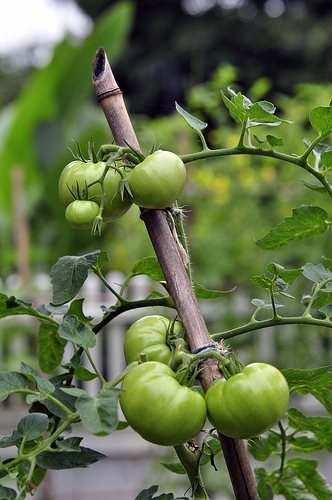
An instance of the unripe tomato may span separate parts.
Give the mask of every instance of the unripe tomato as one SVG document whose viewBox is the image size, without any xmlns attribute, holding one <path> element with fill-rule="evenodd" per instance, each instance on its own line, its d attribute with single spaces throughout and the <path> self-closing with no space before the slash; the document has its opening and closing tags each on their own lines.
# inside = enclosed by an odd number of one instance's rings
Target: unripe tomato
<svg viewBox="0 0 332 500">
<path fill-rule="evenodd" d="M 150 361 L 140 364 L 131 370 L 125 378 L 122 384 L 123 392 L 120 396 L 120 403 L 124 416 L 131 427 L 147 441 L 164 446 L 171 446 L 183 443 L 193 438 L 201 431 L 206 419 L 206 405 L 203 397 L 196 391 L 188 387 L 180 385 L 170 367 L 162 363 Z"/>
<path fill-rule="evenodd" d="M 167 364 L 171 363 L 172 353 L 171 349 L 167 343 L 168 337 L 172 333 L 176 336 L 181 336 L 183 329 L 182 323 L 178 321 L 173 321 L 165 317 L 158 315 L 150 315 L 142 318 L 135 322 L 127 331 L 124 338 L 124 352 L 126 363 L 129 364 L 140 359 L 140 354 L 145 353 L 149 361 L 158 361 Z"/>
<path fill-rule="evenodd" d="M 99 205 L 93 201 L 83 200 L 73 200 L 67 207 L 65 211 L 65 217 L 68 222 L 73 226 L 79 229 L 86 229 L 91 228 L 95 219 L 99 212 Z"/>
<path fill-rule="evenodd" d="M 282 418 L 286 411 L 289 400 L 289 389 L 286 379 L 278 369 L 271 365 L 264 363 L 252 363 L 244 368 L 242 372 L 234 375 L 227 379 L 218 379 L 210 386 L 205 396 L 209 419 L 213 426 L 223 434 L 232 438 L 244 439 L 258 436 L 272 427 Z"/>
<path fill-rule="evenodd" d="M 91 162 L 86 163 L 82 161 L 75 160 L 68 164 L 63 170 L 60 176 L 59 183 L 59 193 L 61 201 L 66 208 L 74 199 L 70 191 L 76 191 L 78 185 L 81 195 L 85 186 L 95 181 L 101 177 L 104 171 L 106 163 L 102 162 L 95 163 Z M 106 200 L 103 212 L 103 218 L 104 222 L 110 222 L 120 217 L 129 210 L 132 204 L 129 195 L 125 192 L 123 201 L 120 194 L 117 190 L 120 176 L 114 169 L 110 168 L 107 173 L 105 179 L 104 184 L 106 196 Z M 88 199 L 100 205 L 101 200 L 101 186 L 99 183 L 90 187 L 88 191 Z"/>
<path fill-rule="evenodd" d="M 144 161 L 136 166 L 128 175 L 128 180 L 132 195 L 132 201 L 136 204 L 142 207 L 152 209 L 163 209 L 173 204 L 182 192 L 186 181 L 186 169 L 184 164 L 180 158 L 175 154 L 171 152 L 158 150 L 144 159 Z"/>
</svg>

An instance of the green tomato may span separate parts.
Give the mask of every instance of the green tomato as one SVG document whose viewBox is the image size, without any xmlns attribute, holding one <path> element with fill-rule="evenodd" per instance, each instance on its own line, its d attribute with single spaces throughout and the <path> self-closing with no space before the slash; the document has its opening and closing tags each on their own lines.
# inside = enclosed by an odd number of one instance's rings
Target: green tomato
<svg viewBox="0 0 332 500">
<path fill-rule="evenodd" d="M 273 366 L 265 363 L 252 363 L 244 368 L 242 372 L 232 376 L 228 379 L 218 379 L 210 386 L 205 396 L 209 420 L 215 428 L 225 435 L 237 439 L 245 439 L 257 436 L 274 426 L 285 414 L 289 400 L 289 388 L 286 380 L 280 371 Z"/>
<path fill-rule="evenodd" d="M 66 208 L 74 199 L 70 191 L 71 190 L 76 193 L 78 187 L 81 195 L 85 186 L 95 181 L 101 177 L 104 171 L 106 163 L 102 162 L 95 163 L 91 162 L 86 163 L 82 161 L 75 160 L 68 164 L 63 170 L 60 176 L 59 183 L 59 193 L 61 201 Z M 105 179 L 104 184 L 106 199 L 103 211 L 103 218 L 104 222 L 110 222 L 120 217 L 128 211 L 132 204 L 132 201 L 126 192 L 122 201 L 120 192 L 117 192 L 120 176 L 114 169 L 110 168 L 107 173 Z M 100 205 L 101 199 L 101 185 L 98 183 L 88 188 L 88 197 L 90 201 L 93 201 Z"/>
<path fill-rule="evenodd" d="M 173 204 L 182 192 L 186 181 L 186 169 L 184 164 L 180 158 L 175 154 L 171 152 L 158 150 L 144 159 L 145 160 L 130 171 L 127 177 L 132 195 L 132 201 L 136 204 L 144 208 L 153 209 L 163 209 Z"/>
<path fill-rule="evenodd" d="M 91 228 L 95 219 L 99 212 L 99 205 L 93 201 L 83 200 L 75 200 L 66 207 L 65 213 L 65 218 L 70 224 L 76 228 L 81 229 L 86 229 Z"/>
<path fill-rule="evenodd" d="M 120 405 L 128 424 L 147 441 L 164 446 L 171 446 L 183 443 L 193 438 L 201 431 L 206 419 L 206 406 L 204 398 L 196 391 L 188 387 L 180 385 L 170 367 L 162 363 L 152 361 L 140 364 L 131 370 L 125 378 L 122 384 L 123 391 L 120 396 Z"/>
<path fill-rule="evenodd" d="M 125 359 L 127 364 L 139 360 L 142 353 L 146 354 L 149 361 L 158 361 L 167 364 L 171 363 L 172 355 L 172 351 L 168 342 L 172 334 L 179 338 L 183 332 L 183 327 L 181 322 L 177 321 L 173 321 L 165 317 L 157 315 L 150 315 L 142 318 L 135 322 L 127 331 L 124 338 L 124 351 Z"/>
</svg>

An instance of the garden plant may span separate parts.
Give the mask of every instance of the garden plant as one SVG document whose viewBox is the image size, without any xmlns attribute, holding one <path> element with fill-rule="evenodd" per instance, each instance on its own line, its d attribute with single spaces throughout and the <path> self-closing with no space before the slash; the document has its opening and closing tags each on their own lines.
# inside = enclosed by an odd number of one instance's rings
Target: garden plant
<svg viewBox="0 0 332 500">
<path fill-rule="evenodd" d="M 92 140 L 89 145 L 89 159 L 84 158 L 79 144 L 74 151 L 75 159 L 63 169 L 59 183 L 59 192 L 69 231 L 88 229 L 96 236 L 96 244 L 105 224 L 115 224 L 134 202 L 138 207 L 156 254 L 136 262 L 117 291 L 106 280 L 102 267 L 109 263 L 106 249 L 75 256 L 63 256 L 53 266 L 50 273 L 53 290 L 52 303 L 37 307 L 17 297 L 0 294 L 0 318 L 29 314 L 38 320 L 39 372 L 23 361 L 17 371 L 0 372 L 0 402 L 18 393 L 24 397 L 28 410 L 10 436 L 0 437 L 0 448 L 16 449 L 12 457 L 0 462 L 0 499 L 23 499 L 35 493 L 47 470 L 86 467 L 106 457 L 102 454 L 81 445 L 82 437 L 68 437 L 65 431 L 80 422 L 90 433 L 100 436 L 123 430 L 129 425 L 146 440 L 158 446 L 174 446 L 179 461 L 165 465 L 171 472 L 188 475 L 188 489 L 181 498 L 209 499 L 209 490 L 202 478 L 202 469 L 215 466 L 215 455 L 223 453 L 236 500 L 272 499 L 278 494 L 289 500 L 331 500 L 332 488 L 319 470 L 319 461 L 313 456 L 321 450 L 332 451 L 332 365 L 305 369 L 275 367 L 260 359 L 244 367 L 240 351 L 236 353 L 227 345 L 227 340 L 277 326 L 281 329 L 286 325 L 310 325 L 330 330 L 332 326 L 332 256 L 326 255 L 296 268 L 285 268 L 282 263 L 272 262 L 258 275 L 252 277 L 252 283 L 265 293 L 265 298 L 252 298 L 254 312 L 248 322 L 229 330 L 209 333 L 198 301 L 221 300 L 235 291 L 208 290 L 195 281 L 195 270 L 191 266 L 183 212 L 178 202 L 188 177 L 187 164 L 194 168 L 197 160 L 240 155 L 264 157 L 307 171 L 313 181 L 303 183 L 303 190 L 314 191 L 332 199 L 332 185 L 329 179 L 332 165 L 332 147 L 328 144 L 332 129 L 332 107 L 326 102 L 308 112 L 308 120 L 317 137 L 312 141 L 304 140 L 302 155 L 284 151 L 284 141 L 275 131 L 285 120 L 277 116 L 275 106 L 267 101 L 253 102 L 240 92 L 221 88 L 220 106 L 225 106 L 238 126 L 238 139 L 233 147 L 210 149 L 205 136 L 206 124 L 176 103 L 176 109 L 200 141 L 201 150 L 181 155 L 160 149 L 151 138 L 150 152 L 142 152 L 103 48 L 99 48 L 93 63 L 93 81 L 98 98 L 115 140 L 96 149 Z M 130 327 L 124 339 L 125 370 L 112 380 L 106 380 L 89 353 L 99 340 L 98 334 L 118 316 L 130 310 L 155 306 L 163 309 L 165 314 L 144 316 Z M 326 210 L 319 206 L 301 205 L 255 243 L 262 249 L 277 249 L 326 232 L 332 223 Z M 115 296 L 116 304 L 110 307 L 101 304 L 103 316 L 99 323 L 84 314 L 84 301 L 77 297 L 90 272 Z M 144 274 L 159 288 L 147 297 L 133 300 L 126 299 L 126 290 L 133 277 Z M 297 305 L 298 315 L 281 315 L 284 302 L 294 300 L 290 287 L 300 278 L 310 283 L 311 291 Z M 312 395 L 322 407 L 318 416 L 304 414 L 294 406 L 296 393 L 301 396 Z M 157 485 L 148 485 L 134 500 L 175 499 L 173 493 L 159 493 Z M 94 397 L 78 386 L 98 377 L 101 389 Z M 73 346 L 73 355 L 68 363 L 62 361 L 67 343 Z M 263 464 L 252 471 L 248 454 Z M 16 491 L 6 484 L 7 479 L 16 480 Z M 89 370 L 82 365 L 85 355 L 92 366 Z M 118 415 L 119 404 L 126 420 L 120 421 Z"/>
</svg>

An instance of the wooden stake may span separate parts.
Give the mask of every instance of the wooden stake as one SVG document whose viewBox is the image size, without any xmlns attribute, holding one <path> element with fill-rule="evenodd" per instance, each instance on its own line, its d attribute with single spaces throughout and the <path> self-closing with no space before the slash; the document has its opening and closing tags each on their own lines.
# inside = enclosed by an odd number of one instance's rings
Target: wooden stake
<svg viewBox="0 0 332 500">
<path fill-rule="evenodd" d="M 192 351 L 212 341 L 208 331 L 177 246 L 164 210 L 143 210 L 141 214 L 162 269 L 175 305 L 181 319 L 184 325 L 189 346 Z M 96 96 L 102 108 L 111 130 L 116 144 L 121 145 L 129 144 L 140 150 L 139 144 L 124 103 L 122 94 L 116 82 L 103 47 L 100 47 L 93 61 L 92 79 L 96 90 Z M 244 442 L 240 440 L 235 440 L 219 434 L 221 444 L 235 494 L 236 500 L 259 500 L 259 498 Z M 221 376 L 215 361 L 209 360 L 204 366 L 199 379 L 205 392 L 213 381 Z"/>
</svg>

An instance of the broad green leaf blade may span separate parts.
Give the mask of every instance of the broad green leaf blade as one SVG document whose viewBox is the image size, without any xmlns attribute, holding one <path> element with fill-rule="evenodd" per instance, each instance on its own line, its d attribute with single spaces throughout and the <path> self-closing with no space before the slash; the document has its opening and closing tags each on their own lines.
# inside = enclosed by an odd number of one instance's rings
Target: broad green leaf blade
<svg viewBox="0 0 332 500">
<path fill-rule="evenodd" d="M 28 378 L 21 374 L 17 372 L 2 372 L 0 375 L 0 401 L 4 401 L 8 396 L 9 394 L 17 392 L 24 391 L 29 388 L 29 382 Z"/>
<path fill-rule="evenodd" d="M 64 256 L 60 258 L 52 268 L 50 274 L 53 287 L 53 292 L 52 301 L 53 305 L 61 305 L 70 301 L 75 297 L 83 285 L 88 276 L 89 269 L 97 262 L 100 252 L 99 250 L 82 256 Z"/>
<path fill-rule="evenodd" d="M 264 274 L 262 274 L 258 276 L 253 276 L 251 279 L 252 283 L 257 286 L 264 289 L 269 290 L 271 289 L 272 284 L 272 280 L 269 278 L 263 273 Z"/>
<path fill-rule="evenodd" d="M 327 280 L 328 280 L 332 279 L 332 273 L 329 269 L 325 268 L 323 264 L 321 264 L 315 265 L 311 263 L 308 263 L 303 266 L 303 275 L 308 279 L 316 283 L 321 283 Z"/>
<path fill-rule="evenodd" d="M 278 489 L 277 491 L 279 495 L 283 495 L 286 500 L 295 500 L 299 499 L 304 500 L 317 500 L 317 498 L 313 496 L 303 482 L 294 474 L 294 470 L 286 466 L 283 470 L 283 474 L 278 482 Z"/>
<path fill-rule="evenodd" d="M 71 437 L 60 441 L 60 439 L 57 444 L 58 448 L 62 451 L 70 451 L 79 452 L 80 450 L 80 444 L 83 438 L 81 437 Z"/>
<path fill-rule="evenodd" d="M 195 295 L 197 299 L 217 299 L 225 296 L 232 292 L 235 288 L 232 289 L 227 291 L 214 290 L 210 290 L 208 289 L 196 282 L 193 284 Z"/>
<path fill-rule="evenodd" d="M 75 316 L 66 316 L 58 331 L 61 338 L 68 340 L 80 346 L 85 350 L 94 347 L 96 344 L 96 336 L 90 327 L 82 322 Z"/>
<path fill-rule="evenodd" d="M 269 135 L 266 135 L 267 140 L 269 144 L 272 148 L 279 147 L 283 146 L 283 140 L 272 135 L 268 134 Z"/>
<path fill-rule="evenodd" d="M 89 381 L 95 379 L 97 376 L 97 374 L 91 372 L 84 367 L 82 366 L 80 366 L 76 368 L 74 372 L 74 376 L 79 380 L 85 381 Z"/>
<path fill-rule="evenodd" d="M 46 451 L 41 453 L 37 458 L 37 464 L 41 467 L 48 469 L 57 470 L 69 469 L 81 467 L 86 467 L 102 459 L 108 458 L 103 454 L 88 448 L 80 447 L 79 452 L 51 451 Z"/>
<path fill-rule="evenodd" d="M 15 429 L 12 434 L 11 436 L 4 436 L 0 437 L 0 448 L 5 448 L 9 447 L 14 446 L 22 439 L 21 435 L 18 433 L 17 429 Z M 0 497 L 1 499 L 1 495 Z"/>
<path fill-rule="evenodd" d="M 303 273 L 303 269 L 302 268 L 292 269 L 286 269 L 282 266 L 279 264 L 273 262 L 269 264 L 268 265 L 266 269 L 272 274 L 272 275 L 277 276 L 283 279 L 287 284 L 292 285 L 297 278 Z"/>
<path fill-rule="evenodd" d="M 332 151 L 331 150 L 324 152 L 321 156 L 321 160 L 325 167 L 329 168 L 328 169 L 332 168 Z"/>
<path fill-rule="evenodd" d="M 46 414 L 42 413 L 32 413 L 27 415 L 21 419 L 18 425 L 17 430 L 20 436 L 24 438 L 28 441 L 36 439 L 46 432 L 49 424 L 49 420 Z"/>
<path fill-rule="evenodd" d="M 309 115 L 309 119 L 312 126 L 320 135 L 324 136 L 328 134 L 332 131 L 332 107 L 327 107 L 319 106 L 313 109 L 312 109 Z"/>
<path fill-rule="evenodd" d="M 21 362 L 20 371 L 23 375 L 24 375 L 30 380 L 34 381 L 36 384 L 37 389 L 41 392 L 47 395 L 47 394 L 51 394 L 55 391 L 55 387 L 49 380 L 39 377 L 35 372 L 31 366 L 24 362 Z"/>
<path fill-rule="evenodd" d="M 0 292 L 0 319 L 8 316 L 23 315 L 27 315 L 36 317 L 44 322 L 48 322 L 52 324 L 57 324 L 54 320 L 33 307 L 32 304 L 25 301 L 17 298 L 13 296 L 8 297 L 8 296 Z"/>
<path fill-rule="evenodd" d="M 79 320 L 85 323 L 90 323 L 88 322 L 92 321 L 93 317 L 85 315 L 83 309 L 84 298 L 79 298 L 81 299 L 76 299 L 71 302 L 67 314 L 77 316 Z"/>
<path fill-rule="evenodd" d="M 158 282 L 165 281 L 164 275 L 159 263 L 158 259 L 155 257 L 146 257 L 135 263 L 131 271 L 133 276 L 142 275 L 146 275 L 151 279 Z"/>
<path fill-rule="evenodd" d="M 52 373 L 61 363 L 67 341 L 59 336 L 58 331 L 58 327 L 57 325 L 41 323 L 38 333 L 38 360 L 40 368 L 44 373 Z"/>
<path fill-rule="evenodd" d="M 311 394 L 324 405 L 329 414 L 332 415 L 332 392 L 330 388 L 332 385 L 332 366 L 323 366 L 323 367 L 308 369 L 293 369 L 293 368 L 282 370 L 283 373 L 292 391 L 296 391 L 300 394 Z"/>
<path fill-rule="evenodd" d="M 202 121 L 189 113 L 184 109 L 176 102 L 175 101 L 175 106 L 177 111 L 185 120 L 190 127 L 197 131 L 201 131 L 205 129 L 206 128 L 208 124 Z"/>
<path fill-rule="evenodd" d="M 287 413 L 289 426 L 303 433 L 312 433 L 320 444 L 328 451 L 331 453 L 332 451 L 332 419 L 328 417 L 308 417 L 304 415 L 298 410 L 294 408 L 290 408 Z"/>
<path fill-rule="evenodd" d="M 259 496 L 259 498 L 267 500 L 273 500 L 274 496 L 273 488 L 271 484 L 269 475 L 267 471 L 265 469 L 261 468 L 256 468 L 254 471 L 257 484 L 257 488 Z"/>
<path fill-rule="evenodd" d="M 288 440 L 292 445 L 292 450 L 293 450 L 299 453 L 306 453 L 310 454 L 315 453 L 323 449 L 324 448 L 323 444 L 319 442 L 319 441 L 316 437 L 300 436 L 299 437 L 295 437 L 291 439 L 289 436 Z"/>
<path fill-rule="evenodd" d="M 293 209 L 292 216 L 286 218 L 273 229 L 268 232 L 263 238 L 256 240 L 256 244 L 261 248 L 266 250 L 271 249 L 276 249 L 282 246 L 306 239 L 312 236 L 324 233 L 328 229 L 329 225 L 327 221 L 328 214 L 325 210 L 317 206 L 310 206 L 302 205 L 301 207 Z"/>
<path fill-rule="evenodd" d="M 118 399 L 122 390 L 111 387 L 109 388 L 101 389 L 97 395 L 93 398 L 88 395 L 81 395 L 77 401 L 77 409 L 80 415 L 83 424 L 87 429 L 91 433 L 99 436 L 103 436 L 109 434 L 116 429 L 118 422 Z"/>
<path fill-rule="evenodd" d="M 287 461 L 287 466 L 293 470 L 295 476 L 299 478 L 310 492 L 319 500 L 330 500 L 332 497 L 332 488 L 328 485 L 326 480 L 324 476 L 317 471 L 318 461 L 300 458 L 293 458 Z"/>
<path fill-rule="evenodd" d="M 230 114 L 233 119 L 237 122 L 242 123 L 246 120 L 247 116 L 247 111 L 245 111 L 242 104 L 240 105 L 235 104 L 232 100 L 231 100 L 221 91 L 222 100 L 229 111 Z"/>
</svg>

